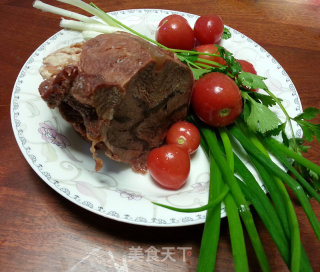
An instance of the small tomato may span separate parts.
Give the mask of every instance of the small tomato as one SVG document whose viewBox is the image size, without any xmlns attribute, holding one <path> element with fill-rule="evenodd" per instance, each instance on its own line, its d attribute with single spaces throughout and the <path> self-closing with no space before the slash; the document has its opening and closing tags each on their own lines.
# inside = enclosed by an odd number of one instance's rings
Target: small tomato
<svg viewBox="0 0 320 272">
<path fill-rule="evenodd" d="M 147 164 L 150 174 L 156 182 L 165 188 L 170 189 L 176 190 L 182 187 L 185 183 L 188 177 L 190 170 L 190 158 L 188 153 L 185 149 L 178 146 L 174 144 L 166 145 L 154 149 L 150 152 L 147 160 Z"/>
</svg>

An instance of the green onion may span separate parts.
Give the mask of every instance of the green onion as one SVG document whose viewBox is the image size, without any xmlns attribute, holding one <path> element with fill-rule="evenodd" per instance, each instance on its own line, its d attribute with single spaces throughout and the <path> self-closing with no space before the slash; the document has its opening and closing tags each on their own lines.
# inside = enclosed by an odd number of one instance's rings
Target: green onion
<svg viewBox="0 0 320 272">
<path fill-rule="evenodd" d="M 239 212 L 236 205 L 235 201 L 231 195 L 227 195 L 225 199 L 225 204 L 228 221 L 232 250 L 235 267 L 235 271 L 249 271 L 245 243 L 241 221 L 239 216 Z M 233 154 L 232 147 L 229 137 L 225 128 L 220 128 L 219 131 L 220 137 L 222 141 L 225 154 L 226 152 L 226 159 L 229 165 L 231 171 L 234 172 L 234 158 Z"/>
<path fill-rule="evenodd" d="M 259 185 L 250 171 L 246 167 L 242 161 L 235 155 L 235 160 L 236 172 L 242 178 L 243 182 L 238 182 L 245 193 L 246 196 L 249 195 L 249 199 L 251 203 L 258 205 L 260 205 L 260 211 L 254 206 L 259 214 L 269 232 L 276 244 L 287 265 L 289 261 L 288 242 L 280 220 L 274 208 L 269 199 L 263 191 Z"/>
<path fill-rule="evenodd" d="M 220 233 L 221 217 L 221 200 L 220 204 L 213 208 L 207 210 L 206 219 L 203 233 L 202 237 L 197 270 L 199 272 L 213 271 L 214 270 L 217 252 Z M 220 171 L 217 165 L 212 156 L 210 156 L 210 174 L 209 197 L 209 201 L 216 199 L 216 197 L 221 191 L 223 183 Z"/>
<path fill-rule="evenodd" d="M 61 27 L 80 31 L 94 31 L 98 33 L 98 34 L 105 33 L 112 33 L 120 30 L 118 29 L 120 28 L 116 27 L 107 25 L 96 22 L 94 23 L 89 23 L 77 21 L 73 20 L 61 19 L 60 24 Z"/>
<path fill-rule="evenodd" d="M 272 153 L 287 169 L 291 171 L 292 175 L 293 174 L 308 193 L 308 194 L 314 198 L 320 203 L 320 196 L 313 188 L 304 178 L 292 165 L 281 151 L 269 141 L 264 141 L 266 145 L 268 148 Z"/>
<path fill-rule="evenodd" d="M 210 150 L 221 171 L 224 178 L 229 186 L 232 195 L 235 201 L 240 213 L 242 219 L 245 225 L 250 239 L 260 265 L 261 269 L 264 271 L 270 271 L 269 264 L 260 239 L 254 223 L 252 215 L 250 209 L 236 180 L 221 150 L 215 133 L 211 130 L 207 128 L 201 128 L 201 132 L 202 132 L 206 140 Z"/>
<path fill-rule="evenodd" d="M 235 268 L 236 271 L 244 272 L 249 270 L 245 244 L 242 226 L 241 221 L 239 215 L 239 211 L 233 198 L 230 194 L 225 198 L 225 202 L 226 212 L 228 217 L 228 221 L 230 237 Z"/>
<path fill-rule="evenodd" d="M 241 143 L 241 145 L 265 167 L 275 175 L 282 179 L 294 192 L 299 200 L 301 204 L 318 239 L 320 240 L 320 225 L 314 212 L 303 189 L 293 178 L 288 175 L 281 169 L 270 159 L 266 156 L 258 149 L 247 140 L 238 127 L 234 126 L 230 130 L 231 134 Z"/>
<path fill-rule="evenodd" d="M 115 22 L 114 21 L 111 16 L 110 16 L 100 9 L 97 8 L 91 5 L 79 0 L 59 0 L 57 1 L 72 5 L 81 9 L 91 14 L 96 16 L 102 20 L 107 24 L 110 26 L 118 27 L 118 24 Z"/>
<path fill-rule="evenodd" d="M 276 211 L 281 222 L 287 237 L 290 237 L 290 234 L 288 218 L 288 212 L 287 203 L 288 205 L 292 202 L 286 202 L 289 198 L 286 189 L 281 181 L 277 178 L 272 177 L 268 171 L 258 162 L 253 158 L 251 156 L 251 161 L 258 171 L 260 176 L 263 180 L 264 184 L 267 189 L 274 204 Z M 242 120 L 238 118 L 236 125 L 245 133 L 246 138 L 250 140 L 263 154 L 269 157 L 268 153 L 264 147 L 255 134 L 254 134 L 247 128 Z M 296 218 L 295 213 L 294 216 Z"/>
<path fill-rule="evenodd" d="M 226 158 L 229 164 L 231 171 L 234 172 L 234 159 L 233 150 L 226 128 L 219 128 L 219 131 L 220 135 L 225 151 L 226 154 Z"/>
<path fill-rule="evenodd" d="M 151 202 L 154 204 L 171 210 L 181 212 L 191 213 L 196 212 L 200 212 L 205 210 L 212 209 L 216 208 L 216 206 L 220 205 L 223 200 L 229 192 L 229 190 L 228 186 L 224 185 L 219 195 L 215 195 L 214 199 L 210 200 L 207 204 L 200 207 L 194 208 L 180 208 L 174 207 L 159 203 L 155 202 Z"/>
<path fill-rule="evenodd" d="M 37 0 L 33 2 L 33 7 L 41 10 L 47 12 L 53 13 L 61 16 L 70 18 L 84 22 L 93 23 L 99 23 L 98 21 L 90 17 L 85 16 L 81 14 L 67 10 L 50 5 L 42 2 L 42 1 Z"/>
<path fill-rule="evenodd" d="M 291 242 L 291 258 L 290 267 L 294 270 L 298 268 L 299 257 L 297 257 L 301 247 L 301 271 L 312 271 L 310 263 L 303 247 L 301 243 L 300 238 L 298 220 L 295 213 L 292 203 L 288 194 L 285 187 L 279 178 L 275 177 L 272 177 L 269 173 L 253 156 L 249 157 L 257 169 L 264 183 L 267 188 L 274 203 L 275 208 L 283 225 L 284 231 L 287 237 Z M 247 138 L 251 140 L 254 145 L 264 154 L 269 157 L 268 153 L 264 147 L 265 144 L 260 142 L 256 135 L 249 131 L 247 127 L 243 126 L 243 122 L 238 119 L 237 123 L 245 133 Z"/>
<path fill-rule="evenodd" d="M 319 175 L 320 175 L 320 166 L 316 164 L 315 164 L 302 156 L 296 152 L 290 149 L 273 138 L 267 138 L 266 137 L 265 142 L 274 146 L 274 149 L 277 149 L 285 154 L 289 157 L 292 158 L 298 163 L 313 171 Z"/>
</svg>

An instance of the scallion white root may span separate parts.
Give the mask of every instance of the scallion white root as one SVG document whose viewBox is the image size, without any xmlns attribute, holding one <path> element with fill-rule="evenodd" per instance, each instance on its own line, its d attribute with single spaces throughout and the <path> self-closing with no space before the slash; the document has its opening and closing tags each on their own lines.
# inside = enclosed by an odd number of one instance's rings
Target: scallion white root
<svg viewBox="0 0 320 272">
<path fill-rule="evenodd" d="M 43 1 L 37 0 L 33 2 L 33 7 L 45 12 L 47 12 L 59 15 L 77 20 L 84 22 L 93 23 L 98 23 L 98 21 L 91 17 L 90 17 L 74 12 L 60 8 L 41 2 Z"/>
<path fill-rule="evenodd" d="M 72 5 L 81 9 L 91 14 L 96 16 L 102 20 L 107 24 L 111 26 L 118 27 L 120 26 L 107 14 L 103 11 L 84 2 L 80 0 L 57 0 L 57 1 Z"/>
<path fill-rule="evenodd" d="M 81 33 L 84 40 L 89 40 L 96 37 L 97 36 L 101 34 L 101 32 L 91 31 L 82 31 Z"/>
<path fill-rule="evenodd" d="M 93 31 L 101 34 L 102 33 L 112 33 L 118 31 L 125 31 L 125 30 L 118 27 L 115 27 L 100 23 L 89 23 L 81 22 L 73 20 L 62 19 L 60 22 L 60 26 L 63 28 L 65 28 L 80 31 Z"/>
<path fill-rule="evenodd" d="M 52 13 L 73 19 L 75 20 L 68 20 L 63 18 L 60 22 L 60 26 L 63 28 L 79 31 L 81 31 L 84 38 L 87 40 L 96 36 L 103 33 L 112 33 L 118 31 L 124 31 L 129 32 L 129 31 L 120 26 L 118 23 L 113 20 L 113 18 L 98 8 L 90 5 L 80 0 L 57 0 L 57 1 L 72 5 L 81 9 L 97 17 L 96 18 L 87 16 L 74 12 L 47 4 L 39 0 L 37 0 L 33 3 L 33 7 L 42 10 L 42 11 Z"/>
</svg>

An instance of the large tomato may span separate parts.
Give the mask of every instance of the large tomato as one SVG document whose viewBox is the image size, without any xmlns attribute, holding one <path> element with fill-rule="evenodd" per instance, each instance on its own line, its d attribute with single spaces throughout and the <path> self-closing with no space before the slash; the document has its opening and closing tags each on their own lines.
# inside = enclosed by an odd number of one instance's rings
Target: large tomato
<svg viewBox="0 0 320 272">
<path fill-rule="evenodd" d="M 188 153 L 186 149 L 180 147 L 174 144 L 166 145 L 153 149 L 149 154 L 147 161 L 147 165 L 150 173 L 154 180 L 159 184 L 165 188 L 174 190 L 178 189 L 184 185 L 188 177 L 190 170 L 190 158 Z"/>
<path fill-rule="evenodd" d="M 231 124 L 240 114 L 242 110 L 242 99 L 240 90 L 233 80 L 225 74 L 217 72 L 213 72 L 205 75 L 195 82 L 191 101 L 193 109 L 199 118 L 210 126 L 221 127 Z"/>
<path fill-rule="evenodd" d="M 171 48 L 175 49 L 192 50 L 194 46 L 195 40 L 194 33 L 187 20 L 183 17 L 179 15 L 169 15 L 160 21 L 156 33 L 156 41 L 165 46 Z"/>
</svg>

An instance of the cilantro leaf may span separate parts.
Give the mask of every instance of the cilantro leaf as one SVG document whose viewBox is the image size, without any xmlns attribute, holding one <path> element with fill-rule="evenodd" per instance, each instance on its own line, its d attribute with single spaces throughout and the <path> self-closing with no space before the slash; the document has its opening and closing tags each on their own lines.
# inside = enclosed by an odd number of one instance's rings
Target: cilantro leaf
<svg viewBox="0 0 320 272">
<path fill-rule="evenodd" d="M 311 142 L 312 141 L 314 136 L 316 136 L 318 142 L 320 143 L 320 124 L 314 124 L 307 121 L 305 120 L 310 120 L 314 118 L 318 115 L 319 111 L 319 109 L 311 107 L 309 107 L 304 110 L 305 111 L 294 118 L 292 120 L 296 121 L 303 131 L 304 137 L 307 141 Z"/>
<path fill-rule="evenodd" d="M 248 93 L 255 101 L 260 102 L 266 106 L 273 106 L 277 104 L 277 103 L 274 98 L 269 95 L 266 95 L 261 93 L 249 91 L 247 91 Z M 278 97 L 279 101 L 283 101 L 279 98 Z"/>
<path fill-rule="evenodd" d="M 257 102 L 253 99 L 246 93 L 242 93 L 243 97 L 245 100 L 244 111 L 243 115 L 246 122 L 248 126 L 252 131 L 256 132 L 265 133 L 272 130 L 276 129 L 281 122 L 277 115 L 266 106 L 262 104 Z"/>
<path fill-rule="evenodd" d="M 267 90 L 267 86 L 265 84 L 263 80 L 267 79 L 266 78 L 261 76 L 255 75 L 251 73 L 245 72 L 242 71 L 238 76 L 238 80 L 240 83 L 242 85 L 249 89 L 260 89 Z"/>
<path fill-rule="evenodd" d="M 306 120 L 310 120 L 315 118 L 319 113 L 319 109 L 313 107 L 309 107 L 305 109 L 304 112 L 298 115 L 294 118 L 295 121 L 304 119 Z"/>
<path fill-rule="evenodd" d="M 315 172 L 298 163 L 294 162 L 294 165 L 295 167 L 299 172 L 310 184 L 317 192 L 320 192 L 320 176 Z M 309 197 L 311 197 L 310 194 Z"/>
<path fill-rule="evenodd" d="M 298 123 L 303 131 L 304 137 L 307 141 L 311 142 L 313 140 L 314 132 L 313 134 L 312 129 L 309 128 L 307 124 L 308 124 L 307 122 L 300 120 Z"/>
<path fill-rule="evenodd" d="M 230 72 L 234 75 L 236 75 L 240 73 L 241 71 L 241 66 L 239 62 L 234 58 L 232 53 L 228 51 L 223 47 L 218 45 L 214 45 L 218 48 L 219 55 L 226 61 L 226 65 L 229 69 Z"/>
<path fill-rule="evenodd" d="M 224 27 L 224 31 L 222 35 L 222 39 L 226 39 L 224 40 L 231 38 L 231 33 L 228 28 Z"/>
<path fill-rule="evenodd" d="M 310 146 L 303 145 L 305 141 L 305 139 L 301 138 L 294 138 L 296 140 L 293 140 L 293 138 L 290 138 L 288 141 L 288 145 L 287 146 L 291 148 L 293 150 L 299 152 L 307 152 L 310 147 Z"/>
<path fill-rule="evenodd" d="M 231 59 L 231 57 L 229 63 L 227 60 L 227 64 L 230 69 L 231 73 L 234 75 L 238 75 L 241 71 L 242 68 L 241 67 L 240 63 L 234 59 Z"/>
<path fill-rule="evenodd" d="M 303 120 L 296 120 L 296 121 L 299 125 L 303 131 L 304 137 L 307 141 L 312 142 L 314 136 L 316 136 L 318 142 L 320 143 L 320 124 L 313 124 L 307 121 Z"/>
<path fill-rule="evenodd" d="M 207 73 L 211 72 L 211 70 L 209 69 L 196 68 L 192 68 L 190 67 L 191 70 L 193 74 L 194 79 L 197 80 L 202 76 Z"/>
<path fill-rule="evenodd" d="M 252 130 L 264 133 L 271 130 L 276 129 L 280 121 L 274 112 L 272 112 L 269 108 L 262 104 L 255 102 L 252 101 L 251 104 L 252 105 L 250 114 L 247 119 L 247 123 Z"/>
<path fill-rule="evenodd" d="M 193 74 L 194 79 L 197 80 L 203 75 L 212 71 L 212 69 L 207 69 L 195 67 L 192 66 L 194 66 L 194 62 L 198 59 L 198 55 L 193 54 L 189 53 L 178 53 L 177 56 L 180 61 L 186 63 L 189 67 Z"/>
<path fill-rule="evenodd" d="M 267 137 L 272 136 L 276 136 L 280 134 L 280 133 L 284 133 L 286 136 L 285 132 L 286 122 L 285 122 L 283 123 L 282 123 L 279 125 L 274 129 L 267 131 L 264 135 Z"/>
<path fill-rule="evenodd" d="M 283 144 L 288 147 L 290 147 L 290 141 L 285 131 L 283 129 L 282 134 Z"/>
</svg>

